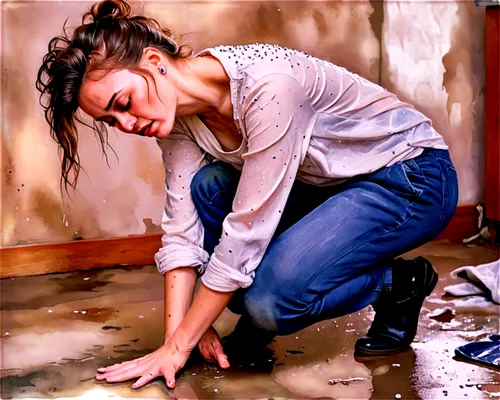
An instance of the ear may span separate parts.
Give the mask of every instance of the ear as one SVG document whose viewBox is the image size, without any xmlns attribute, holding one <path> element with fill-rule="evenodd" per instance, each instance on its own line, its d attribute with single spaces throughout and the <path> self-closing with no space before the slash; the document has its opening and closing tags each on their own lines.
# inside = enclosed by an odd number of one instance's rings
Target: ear
<svg viewBox="0 0 500 400">
<path fill-rule="evenodd" d="M 158 68 L 158 66 L 165 64 L 165 58 L 163 54 L 157 49 L 152 47 L 146 47 L 143 51 L 143 55 L 140 64 L 141 67 Z"/>
</svg>

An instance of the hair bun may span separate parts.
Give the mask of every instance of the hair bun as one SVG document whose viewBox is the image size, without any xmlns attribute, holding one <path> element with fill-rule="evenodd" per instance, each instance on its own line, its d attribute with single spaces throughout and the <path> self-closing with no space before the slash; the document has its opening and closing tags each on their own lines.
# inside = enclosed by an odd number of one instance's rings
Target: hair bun
<svg viewBox="0 0 500 400">
<path fill-rule="evenodd" d="M 91 15 L 93 23 L 106 18 L 118 19 L 116 18 L 128 18 L 131 14 L 131 6 L 127 1 L 123 0 L 103 0 L 93 5 L 89 13 L 87 13 L 84 17 Z"/>
</svg>

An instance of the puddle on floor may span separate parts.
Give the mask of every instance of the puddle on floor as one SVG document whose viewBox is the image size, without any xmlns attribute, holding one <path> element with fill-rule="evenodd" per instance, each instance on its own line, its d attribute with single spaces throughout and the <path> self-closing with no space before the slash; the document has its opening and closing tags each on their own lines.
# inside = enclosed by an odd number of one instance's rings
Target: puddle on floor
<svg viewBox="0 0 500 400">
<path fill-rule="evenodd" d="M 235 364 L 226 372 L 199 360 L 191 360 L 179 377 L 176 390 L 168 390 L 161 377 L 139 390 L 130 389 L 132 381 L 114 384 L 94 381 L 97 368 L 142 356 L 156 349 L 163 341 L 163 279 L 153 266 L 99 270 L 1 280 L 2 325 L 0 331 L 2 352 L 1 369 L 1 395 L 2 399 L 45 398 L 106 399 L 111 398 L 145 398 L 208 399 L 217 398 L 294 399 L 317 398 L 368 399 L 431 399 L 442 398 L 459 399 L 500 398 L 500 372 L 454 359 L 454 348 L 470 341 L 483 339 L 499 331 L 498 307 L 490 303 L 480 304 L 443 296 L 443 288 L 450 283 L 449 272 L 459 266 L 480 264 L 498 258 L 498 249 L 489 247 L 472 247 L 441 241 L 431 243 L 412 252 L 409 256 L 423 255 L 429 258 L 440 271 L 440 280 L 434 293 L 423 306 L 417 338 L 409 351 L 388 357 L 365 359 L 354 358 L 354 343 L 369 327 L 374 315 L 371 307 L 341 318 L 321 322 L 295 334 L 278 338 L 269 346 L 275 353 L 253 363 Z M 222 335 L 230 333 L 238 317 L 226 310 L 215 326 Z M 443 319 L 432 315 L 447 307 L 452 310 Z"/>
</svg>

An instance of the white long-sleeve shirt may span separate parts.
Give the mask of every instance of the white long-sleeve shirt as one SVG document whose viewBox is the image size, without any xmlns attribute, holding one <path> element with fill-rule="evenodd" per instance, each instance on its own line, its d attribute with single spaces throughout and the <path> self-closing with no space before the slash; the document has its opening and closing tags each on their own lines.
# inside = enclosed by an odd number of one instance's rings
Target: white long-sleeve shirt
<svg viewBox="0 0 500 400">
<path fill-rule="evenodd" d="M 432 127 L 428 118 L 381 87 L 343 68 L 297 51 L 270 45 L 255 44 L 246 46 L 223 46 L 204 50 L 197 56 L 212 55 L 219 60 L 229 76 L 234 119 L 241 132 L 242 140 L 240 147 L 233 151 L 224 151 L 212 133 L 196 115 L 176 119 L 173 131 L 167 138 L 158 141 L 166 170 L 166 200 L 162 223 L 163 230 L 162 247 L 154 257 L 162 274 L 177 267 L 195 266 L 202 275 L 202 282 L 208 287 L 221 292 L 231 291 L 251 285 L 257 268 L 275 231 L 295 179 L 314 185 L 334 185 L 361 174 L 366 174 L 393 163 L 415 157 L 426 147 L 448 149 L 442 138 Z M 221 239 L 212 255 L 203 250 L 203 227 L 190 196 L 190 181 L 200 168 L 214 158 L 232 164 L 242 172 L 231 213 L 224 219 Z"/>
</svg>

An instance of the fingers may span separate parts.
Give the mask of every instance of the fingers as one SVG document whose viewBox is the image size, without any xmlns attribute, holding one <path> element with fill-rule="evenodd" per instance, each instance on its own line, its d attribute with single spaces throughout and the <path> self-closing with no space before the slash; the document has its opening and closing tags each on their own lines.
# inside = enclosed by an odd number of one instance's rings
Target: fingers
<svg viewBox="0 0 500 400">
<path fill-rule="evenodd" d="M 211 363 L 215 362 L 215 360 L 212 356 L 212 355 L 208 349 L 207 346 L 203 346 L 202 349 L 200 346 L 200 353 L 206 361 Z"/>
<path fill-rule="evenodd" d="M 227 356 L 224 352 L 223 348 L 219 340 L 217 340 L 212 342 L 213 352 L 221 368 L 226 369 L 230 367 Z"/>
<path fill-rule="evenodd" d="M 110 367 L 98 370 L 102 374 L 96 376 L 96 380 L 105 380 L 109 382 L 115 382 L 122 381 L 134 378 L 150 372 L 151 370 L 155 370 L 151 366 L 152 357 L 150 357 L 148 361 L 145 357 L 138 359 L 129 361 L 121 364 L 117 364 Z"/>
<path fill-rule="evenodd" d="M 97 371 L 102 373 L 111 372 L 119 369 L 125 367 L 135 366 L 139 364 L 142 361 L 148 359 L 151 354 L 147 355 L 147 356 L 132 360 L 121 363 L 118 363 L 107 367 L 99 368 Z"/>
<path fill-rule="evenodd" d="M 144 366 L 146 365 L 146 361 L 145 363 L 142 357 L 141 359 L 133 360 L 123 363 L 114 365 L 106 368 L 99 368 L 98 371 L 102 373 L 96 376 L 96 380 L 107 380 L 107 378 L 116 376 L 127 372 L 133 370 L 137 371 L 138 375 L 134 376 L 139 376 L 141 371 L 145 370 Z"/>
<path fill-rule="evenodd" d="M 106 373 L 95 378 L 101 380 L 105 379 L 108 382 L 119 382 L 124 381 L 140 376 L 144 374 L 143 368 L 130 368 L 130 369 L 114 371 L 112 372 Z"/>
<path fill-rule="evenodd" d="M 166 380 L 167 386 L 170 388 L 175 388 L 175 372 L 172 371 L 172 372 L 165 373 L 164 376 Z"/>
<path fill-rule="evenodd" d="M 110 371 L 105 371 L 98 375 L 96 377 L 97 380 L 107 380 L 107 378 L 114 376 L 120 375 L 132 370 L 136 370 L 139 374 L 135 376 L 138 376 L 140 375 L 139 371 L 143 371 L 145 369 L 139 365 L 135 365 L 129 364 L 127 365 L 123 364 L 120 368 L 114 369 Z"/>
<path fill-rule="evenodd" d="M 131 363 L 131 361 L 128 362 L 115 364 L 111 366 L 100 368 L 99 367 L 98 372 L 105 373 L 114 371 L 123 367 L 127 364 Z"/>
<path fill-rule="evenodd" d="M 219 365 L 222 369 L 226 369 L 230 367 L 230 365 L 226 355 L 225 354 L 221 354 L 217 356 L 217 358 Z"/>
<path fill-rule="evenodd" d="M 153 372 L 148 372 L 150 373 L 145 374 L 132 385 L 132 388 L 139 388 L 143 386 L 155 378 L 156 378 L 157 375 Z"/>
</svg>

